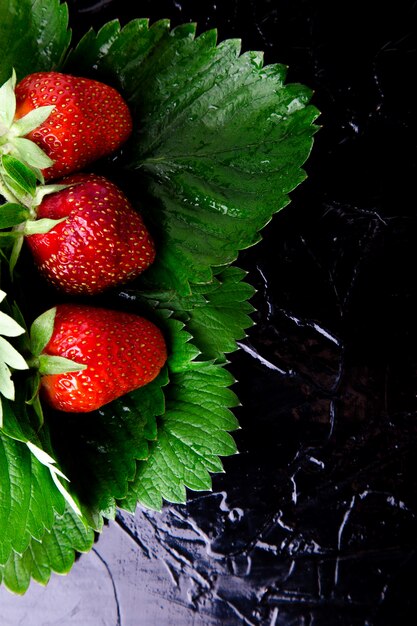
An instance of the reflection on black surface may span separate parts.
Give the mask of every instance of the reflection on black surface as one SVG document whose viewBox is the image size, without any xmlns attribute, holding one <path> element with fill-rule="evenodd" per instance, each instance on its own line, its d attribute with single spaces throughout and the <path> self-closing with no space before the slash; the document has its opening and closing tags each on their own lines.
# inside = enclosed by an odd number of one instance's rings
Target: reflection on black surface
<svg viewBox="0 0 417 626">
<path fill-rule="evenodd" d="M 307 625 L 408 624 L 408 610 L 417 608 L 413 582 L 417 571 L 416 552 L 416 282 L 415 277 L 417 224 L 414 187 L 416 178 L 416 119 L 409 87 L 416 61 L 415 32 L 416 4 L 410 1 L 387 8 L 375 3 L 371 18 L 348 2 L 332 4 L 309 1 L 209 2 L 143 0 L 138 7 L 124 0 L 69 1 L 74 30 L 78 35 L 117 16 L 125 22 L 132 17 L 171 18 L 173 24 L 197 20 L 200 31 L 217 26 L 220 38 L 241 36 L 244 49 L 265 49 L 267 62 L 288 63 L 290 81 L 301 81 L 315 90 L 314 103 L 322 112 L 320 132 L 307 167 L 309 178 L 292 195 L 292 203 L 266 228 L 262 243 L 240 255 L 239 264 L 249 271 L 248 280 L 257 288 L 255 325 L 229 364 L 238 381 L 236 389 L 243 406 L 237 412 L 242 428 L 236 435 L 240 454 L 224 461 L 226 473 L 215 477 L 213 494 L 191 494 L 188 506 L 166 506 L 162 515 L 139 510 L 135 520 L 120 512 L 118 525 L 134 544 L 133 556 L 124 573 L 159 599 L 146 624 Z M 121 615 L 129 616 L 133 608 L 121 605 Z M 166 606 L 166 620 L 156 611 Z M 162 562 L 164 575 L 155 566 Z M 117 569 L 117 561 L 106 566 Z"/>
</svg>

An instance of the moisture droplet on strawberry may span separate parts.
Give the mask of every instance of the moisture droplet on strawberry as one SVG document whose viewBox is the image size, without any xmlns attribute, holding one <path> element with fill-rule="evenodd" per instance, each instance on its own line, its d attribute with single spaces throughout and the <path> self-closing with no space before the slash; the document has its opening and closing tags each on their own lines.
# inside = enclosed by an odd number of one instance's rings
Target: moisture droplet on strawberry
<svg viewBox="0 0 417 626">
<path fill-rule="evenodd" d="M 70 412 L 87 412 L 95 410 L 117 398 L 152 381 L 158 374 L 167 359 L 165 342 L 161 332 L 152 322 L 134 314 L 80 305 L 67 304 L 57 306 L 52 336 L 42 353 L 67 358 L 88 366 L 81 371 L 43 376 L 41 380 L 41 395 L 54 409 Z"/>
<path fill-rule="evenodd" d="M 46 181 L 81 169 L 92 162 L 115 151 L 127 140 L 132 130 L 132 119 L 128 106 L 117 90 L 98 81 L 55 72 L 39 72 L 26 76 L 16 87 L 16 119 L 20 118 L 39 106 L 54 105 L 55 109 L 44 123 L 28 134 L 27 138 L 33 141 L 54 161 L 54 165 L 42 171 Z"/>
<path fill-rule="evenodd" d="M 68 219 L 56 225 L 47 233 L 28 236 L 26 240 L 32 251 L 35 262 L 43 276 L 55 287 L 65 293 L 93 295 L 133 279 L 150 266 L 156 256 L 153 242 L 141 218 L 118 187 L 104 177 L 93 174 L 76 174 L 61 181 L 71 187 L 46 196 L 37 208 L 37 218 Z"/>
</svg>

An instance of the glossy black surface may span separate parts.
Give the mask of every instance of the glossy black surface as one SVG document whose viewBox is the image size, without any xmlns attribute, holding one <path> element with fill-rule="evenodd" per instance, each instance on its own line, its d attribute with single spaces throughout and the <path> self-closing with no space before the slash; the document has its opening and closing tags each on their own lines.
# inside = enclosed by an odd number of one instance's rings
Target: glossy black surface
<svg viewBox="0 0 417 626">
<path fill-rule="evenodd" d="M 91 25 L 98 26 L 117 16 L 124 23 L 133 17 L 171 18 L 173 25 L 196 20 L 200 32 L 217 26 L 220 38 L 242 37 L 243 49 L 265 50 L 265 61 L 289 64 L 288 81 L 305 83 L 315 90 L 313 102 L 322 112 L 319 122 L 322 126 L 306 167 L 309 177 L 292 195 L 292 203 L 265 228 L 262 243 L 242 254 L 238 264 L 249 271 L 248 280 L 257 288 L 255 325 L 229 364 L 238 381 L 235 388 L 243 405 L 237 412 L 242 428 L 236 435 L 240 455 L 224 460 L 225 473 L 214 477 L 213 494 L 191 494 L 188 506 L 166 506 L 162 515 L 139 510 L 135 519 L 123 513 L 104 532 L 91 554 L 82 557 L 66 580 L 55 576 L 46 591 L 33 586 L 22 601 L 0 592 L 5 623 L 80 625 L 199 626 L 223 625 L 336 626 L 412 624 L 417 602 L 414 587 L 417 571 L 416 541 L 417 409 L 416 307 L 417 229 L 415 182 L 417 175 L 415 100 L 412 93 L 416 64 L 416 3 L 398 1 L 392 7 L 369 1 L 366 16 L 361 3 L 329 3 L 310 0 L 198 1 L 73 0 L 68 3 L 76 38 Z"/>
</svg>

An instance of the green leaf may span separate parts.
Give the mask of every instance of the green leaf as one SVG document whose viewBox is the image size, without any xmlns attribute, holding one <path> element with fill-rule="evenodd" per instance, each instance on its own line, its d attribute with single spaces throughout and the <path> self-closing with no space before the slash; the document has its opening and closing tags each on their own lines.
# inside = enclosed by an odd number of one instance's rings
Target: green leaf
<svg viewBox="0 0 417 626">
<path fill-rule="evenodd" d="M 158 420 L 158 439 L 149 445 L 149 458 L 138 463 L 138 468 L 126 499 L 119 502 L 119 506 L 134 512 L 137 501 L 146 506 L 158 510 L 162 507 L 162 499 L 173 502 L 185 502 L 186 496 L 185 486 L 195 490 L 211 489 L 210 473 L 222 471 L 222 465 L 218 457 L 236 453 L 236 446 L 228 431 L 238 428 L 238 423 L 230 408 L 238 405 L 237 397 L 228 387 L 234 382 L 232 376 L 222 367 L 209 362 L 199 362 L 195 360 L 199 353 L 191 341 L 191 335 L 185 331 L 183 323 L 167 318 L 164 323 L 169 349 L 168 369 L 170 382 L 165 391 L 166 409 Z"/>
<path fill-rule="evenodd" d="M 175 290 L 140 292 L 132 290 L 125 290 L 130 298 L 148 301 L 152 306 L 165 311 L 186 324 L 186 329 L 191 333 L 193 344 L 199 349 L 199 360 L 212 360 L 223 364 L 227 360 L 225 355 L 238 349 L 236 341 L 245 337 L 245 330 L 253 324 L 250 315 L 254 310 L 248 301 L 254 295 L 254 289 L 244 281 L 245 272 L 236 267 L 231 266 L 222 271 L 209 285 L 191 285 L 193 294 L 181 297 Z"/>
<path fill-rule="evenodd" d="M 65 501 L 79 517 L 83 516 L 78 505 L 68 489 L 68 478 L 64 475 L 51 454 L 51 446 L 48 432 L 45 426 L 38 434 L 33 429 L 30 419 L 28 403 L 22 402 L 22 385 L 17 388 L 16 402 L 11 403 L 5 402 L 4 422 L 1 434 L 10 439 L 26 446 L 31 454 L 32 463 L 40 463 L 47 471 L 41 484 L 41 488 L 51 499 L 54 510 L 61 514 Z M 39 494 L 32 488 L 33 496 L 39 499 Z M 30 410 L 36 415 L 36 406 Z M 16 419 L 16 412 L 20 416 Z M 21 481 L 17 479 L 17 486 Z"/>
<path fill-rule="evenodd" d="M 250 327 L 253 323 L 249 315 L 255 310 L 248 301 L 254 295 L 254 289 L 243 280 L 245 272 L 236 267 L 228 267 L 207 287 L 193 286 L 193 294 L 200 294 L 204 297 L 206 304 L 194 307 L 189 312 L 189 319 L 186 326 L 193 336 L 193 341 L 201 351 L 201 359 L 212 360 L 222 363 L 226 362 L 225 354 L 231 353 L 237 349 L 237 340 L 243 339 L 246 335 L 245 330 Z"/>
<path fill-rule="evenodd" d="M 64 472 L 70 479 L 71 485 L 78 497 L 83 512 L 93 527 L 99 530 L 102 523 L 101 514 L 114 510 L 115 498 L 122 500 L 127 495 L 129 481 L 134 477 L 136 469 L 136 460 L 147 458 L 149 454 L 148 439 L 154 439 L 156 434 L 156 416 L 164 413 L 165 403 L 162 388 L 167 382 L 166 371 L 164 370 L 153 382 L 94 412 L 81 415 L 60 413 L 49 417 L 52 442 Z"/>
<path fill-rule="evenodd" d="M 262 53 L 250 52 L 240 55 L 240 41 L 232 40 L 216 45 L 216 34 L 213 30 L 195 38 L 195 24 L 186 24 L 170 31 L 167 22 L 159 22 L 149 27 L 146 20 L 135 20 L 120 31 L 116 22 L 102 29 L 95 38 L 91 33 L 81 42 L 69 60 L 69 69 L 76 65 L 82 72 L 120 84 L 137 118 L 136 133 L 132 141 L 128 165 L 149 195 L 143 203 L 145 216 L 159 243 L 157 260 L 142 278 L 151 289 L 174 289 L 184 296 L 190 292 L 189 283 L 209 283 L 213 277 L 212 268 L 228 264 L 235 260 L 239 250 L 258 242 L 260 230 L 268 223 L 272 215 L 290 202 L 288 195 L 306 176 L 301 167 L 310 153 L 318 110 L 308 104 L 312 93 L 302 85 L 284 83 L 286 69 L 280 65 L 263 66 Z"/>
<path fill-rule="evenodd" d="M 184 324 L 178 321 L 171 319 L 166 319 L 163 323 L 165 328 L 165 333 L 168 345 L 168 364 L 170 372 L 178 372 L 188 368 L 190 364 L 200 353 L 196 346 L 191 342 L 192 336 L 184 330 Z"/>
<path fill-rule="evenodd" d="M 14 203 L 6 203 L 0 206 L 0 229 L 12 227 L 25 221 L 30 217 L 30 213 L 28 209 L 20 204 Z"/>
<path fill-rule="evenodd" d="M 119 503 L 123 508 L 134 511 L 137 499 L 143 505 L 159 511 L 162 505 L 162 499 L 172 502 L 185 502 L 186 498 L 185 486 L 197 491 L 211 489 L 210 473 L 223 471 L 219 456 L 226 456 L 236 453 L 236 446 L 228 432 L 238 427 L 236 419 L 229 409 L 239 404 L 235 395 L 228 387 L 234 382 L 229 372 L 220 366 L 205 362 L 192 365 L 186 370 L 171 375 L 170 384 L 166 391 L 166 410 L 160 421 L 157 440 L 150 445 L 150 454 L 147 460 L 139 463 L 135 478 L 130 487 L 129 494 L 125 500 Z"/>
<path fill-rule="evenodd" d="M 49 471 L 30 451 L 25 443 L 11 438 L 0 430 L 0 563 L 5 564 L 14 550 L 19 553 L 25 551 L 33 537 L 39 540 L 43 537 L 46 529 L 50 529 L 53 525 L 56 511 L 63 513 L 64 500 L 54 485 Z"/>
<path fill-rule="evenodd" d="M 46 467 L 49 469 L 52 478 L 55 485 L 66 501 L 69 506 L 73 509 L 75 513 L 81 517 L 82 513 L 77 502 L 64 485 L 62 481 L 67 481 L 69 480 L 57 466 L 55 459 L 48 454 L 44 449 L 29 441 L 28 440 L 27 445 L 32 454 Z"/>
<path fill-rule="evenodd" d="M 6 154 L 1 157 L 1 164 L 3 172 L 3 176 L 4 180 L 12 191 L 18 195 L 18 197 L 27 195 L 34 196 L 36 189 L 36 177 L 31 169 L 26 166 L 18 159 L 8 154 Z"/>
<path fill-rule="evenodd" d="M 0 566 L 0 574 L 6 587 L 11 591 L 18 594 L 23 594 L 27 591 L 31 578 L 43 585 L 47 584 L 52 573 L 65 574 L 69 572 L 74 562 L 76 552 L 86 552 L 91 549 L 94 541 L 94 532 L 85 526 L 78 516 L 68 507 L 62 515 L 55 514 L 55 520 L 50 530 L 44 534 L 40 541 L 32 539 L 25 551 L 20 555 L 13 551 L 5 565 Z"/>
<path fill-rule="evenodd" d="M 220 458 L 237 451 L 229 432 L 238 427 L 231 409 L 239 403 L 230 388 L 234 380 L 222 365 L 250 322 L 251 306 L 246 302 L 252 293 L 241 271 L 229 266 L 240 250 L 259 241 L 259 230 L 289 201 L 288 194 L 305 176 L 301 168 L 311 148 L 317 110 L 309 105 L 310 91 L 302 86 L 285 84 L 285 69 L 278 65 L 264 67 L 261 53 L 240 53 L 239 41 L 226 41 L 217 46 L 214 30 L 195 38 L 195 25 L 187 24 L 170 31 L 167 20 L 150 25 L 147 20 L 135 20 L 121 29 L 117 21 L 105 25 L 97 35 L 91 31 L 74 50 L 65 69 L 79 75 L 92 76 L 117 87 L 127 97 L 135 119 L 135 133 L 117 164 L 140 190 L 144 217 L 157 241 L 157 262 L 138 281 L 142 292 L 131 303 L 132 309 L 151 308 L 167 339 L 169 354 L 167 367 L 156 381 L 89 415 L 50 413 L 39 435 L 42 449 L 49 452 L 49 427 L 52 447 L 90 525 L 100 530 L 103 516 L 112 516 L 116 502 L 132 511 L 138 502 L 159 510 L 163 500 L 185 502 L 186 489 L 211 489 L 210 473 L 223 471 Z M 25 7 L 26 44 L 35 32 L 44 43 L 44 52 L 36 51 L 30 59 L 21 59 L 23 45 L 13 41 L 0 19 L 0 48 L 3 52 L 5 81 L 15 64 L 19 77 L 37 69 L 49 69 L 61 61 L 68 44 L 65 11 L 56 0 L 8 2 L 0 1 L 0 16 L 16 4 L 15 27 L 24 29 L 20 6 Z M 31 540 L 18 557 L 12 550 L 2 569 L 6 585 L 22 593 L 32 577 L 45 583 L 52 566 L 43 549 L 53 533 L 44 534 L 39 541 Z M 16 402 L 5 401 L 3 436 L 22 438 L 33 435 L 35 406 L 21 404 L 19 384 Z M 64 571 L 73 556 L 72 546 L 61 563 L 58 555 L 65 553 L 66 518 L 57 527 L 52 545 Z M 50 21 L 41 33 L 39 15 L 47 16 L 50 8 Z M 31 399 L 35 381 L 24 397 Z M 16 260 L 17 243 L 11 258 Z M 9 238 L 0 244 L 10 246 Z"/>
<path fill-rule="evenodd" d="M 14 67 L 19 80 L 29 73 L 36 71 L 49 70 L 59 66 L 70 42 L 70 31 L 68 31 L 68 11 L 67 4 L 63 4 L 58 0 L 0 0 L 0 55 L 1 59 L 0 72 L 0 84 L 4 83 L 10 76 Z"/>
<path fill-rule="evenodd" d="M 120 37 L 120 22 L 114 20 L 104 25 L 97 34 L 92 29 L 83 37 L 76 49 L 72 51 L 65 69 L 76 67 L 91 73 L 94 69 L 99 75 L 104 76 L 112 74 L 124 89 L 127 81 L 135 80 L 135 70 L 146 58 L 157 44 L 165 38 L 169 27 L 169 20 L 161 20 L 153 24 L 149 29 L 149 19 L 137 19 L 128 23 L 123 30 L 123 38 Z"/>
<path fill-rule="evenodd" d="M 21 413 L 19 403 L 6 403 L 4 405 L 3 423 L 2 432 L 9 437 L 25 443 L 30 439 L 37 440 L 37 437 L 30 422 L 28 414 L 23 411 Z M 17 401 L 22 393 L 19 393 L 21 387 L 17 387 Z M 15 414 L 15 409 L 17 409 Z"/>
</svg>

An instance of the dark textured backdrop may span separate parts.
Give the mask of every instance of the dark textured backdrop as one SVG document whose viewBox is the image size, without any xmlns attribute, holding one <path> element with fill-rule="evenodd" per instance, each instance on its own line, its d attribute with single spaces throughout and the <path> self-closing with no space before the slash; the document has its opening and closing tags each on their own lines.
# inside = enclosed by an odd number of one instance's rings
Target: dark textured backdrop
<svg viewBox="0 0 417 626">
<path fill-rule="evenodd" d="M 417 609 L 416 502 L 417 429 L 416 424 L 416 260 L 417 212 L 414 187 L 417 177 L 415 102 L 410 90 L 416 75 L 416 2 L 318 2 L 314 0 L 224 0 L 220 2 L 160 0 L 73 0 L 68 3 L 76 36 L 117 16 L 124 22 L 133 17 L 171 18 L 173 26 L 189 20 L 198 22 L 200 32 L 217 26 L 220 38 L 241 37 L 244 49 L 264 49 L 266 61 L 289 64 L 288 81 L 301 81 L 314 89 L 314 103 L 322 112 L 319 131 L 307 169 L 309 177 L 292 195 L 292 203 L 265 228 L 263 242 L 240 256 L 239 262 L 258 291 L 254 300 L 256 324 L 229 365 L 237 378 L 236 390 L 244 406 L 237 411 L 242 428 L 236 435 L 240 455 L 224 460 L 226 474 L 215 476 L 213 494 L 192 494 L 188 506 L 166 506 L 161 515 L 139 510 L 135 519 L 124 514 L 108 526 L 90 554 L 81 557 L 67 578 L 54 577 L 46 590 L 34 584 L 22 600 L 0 590 L 0 624 L 6 626 L 99 626 L 336 626 L 412 624 L 409 614 Z"/>
</svg>

